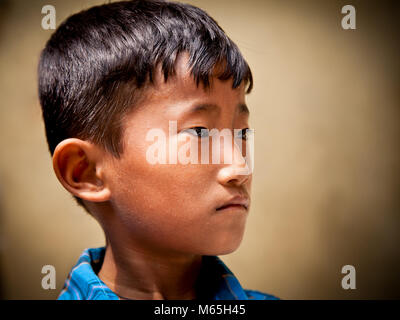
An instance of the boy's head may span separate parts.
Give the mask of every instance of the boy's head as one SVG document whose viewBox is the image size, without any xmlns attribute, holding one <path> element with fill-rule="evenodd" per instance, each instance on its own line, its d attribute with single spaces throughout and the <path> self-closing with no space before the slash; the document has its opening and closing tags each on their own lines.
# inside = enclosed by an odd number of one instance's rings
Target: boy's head
<svg viewBox="0 0 400 320">
<path fill-rule="evenodd" d="M 173 141 L 177 141 L 176 152 L 187 152 L 181 148 L 188 140 L 200 153 L 207 137 L 197 135 L 199 128 L 216 129 L 248 129 L 248 110 L 245 104 L 245 93 L 252 89 L 251 71 L 238 49 L 213 19 L 200 9 L 185 4 L 157 1 L 127 1 L 98 6 L 69 17 L 51 37 L 41 55 L 39 66 L 39 92 L 48 143 L 57 177 L 63 185 L 101 224 L 109 241 L 133 241 L 153 249 L 204 254 L 225 254 L 236 249 L 242 238 L 249 205 L 251 174 L 238 174 L 237 168 L 241 166 L 242 151 L 233 147 L 233 164 L 184 164 L 180 163 L 154 164 L 148 160 L 149 148 L 155 143 L 149 140 L 148 132 L 157 128 L 168 134 L 165 141 L 167 159 L 173 151 Z M 171 131 L 170 121 L 176 121 L 176 131 Z M 229 144 L 224 141 L 222 148 Z"/>
</svg>

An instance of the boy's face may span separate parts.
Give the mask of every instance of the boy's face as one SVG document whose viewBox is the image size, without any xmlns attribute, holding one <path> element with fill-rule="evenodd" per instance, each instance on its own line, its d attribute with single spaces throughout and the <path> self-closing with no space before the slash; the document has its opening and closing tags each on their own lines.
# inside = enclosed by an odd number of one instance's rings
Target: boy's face
<svg viewBox="0 0 400 320">
<path fill-rule="evenodd" d="M 238 205 L 222 210 L 216 210 L 237 195 L 250 200 L 251 174 L 237 174 L 236 168 L 244 166 L 237 160 L 242 156 L 242 152 L 230 142 L 233 155 L 233 164 L 212 163 L 210 154 L 210 164 L 200 163 L 200 146 L 205 140 L 186 130 L 194 127 L 215 128 L 219 130 L 226 128 L 230 130 L 249 128 L 248 113 L 244 112 L 245 98 L 244 85 L 232 90 L 232 80 L 223 82 L 213 77 L 210 90 L 204 90 L 202 85 L 197 87 L 186 66 L 187 58 L 183 56 L 177 61 L 176 76 L 169 78 L 167 83 L 156 77 L 155 85 L 148 88 L 145 97 L 136 109 L 124 119 L 123 152 L 119 160 L 108 156 L 103 174 L 108 187 L 111 192 L 111 204 L 113 208 L 115 221 L 111 226 L 107 224 L 106 229 L 125 238 L 146 248 L 163 252 L 179 252 L 210 255 L 228 254 L 238 248 L 243 236 L 248 209 Z M 169 155 L 168 146 L 178 137 L 192 142 L 199 147 L 199 164 L 168 163 Z M 145 156 L 149 148 L 154 142 L 145 139 L 150 129 L 162 129 L 166 136 L 167 164 L 151 164 Z M 177 121 L 177 133 L 170 135 L 169 130 L 169 121 Z M 191 108 L 202 105 L 215 105 L 214 109 L 201 108 L 196 112 L 189 112 Z M 221 139 L 220 150 L 230 147 Z M 186 143 L 180 140 L 177 145 L 178 150 Z M 210 151 L 214 147 L 210 141 Z"/>
</svg>

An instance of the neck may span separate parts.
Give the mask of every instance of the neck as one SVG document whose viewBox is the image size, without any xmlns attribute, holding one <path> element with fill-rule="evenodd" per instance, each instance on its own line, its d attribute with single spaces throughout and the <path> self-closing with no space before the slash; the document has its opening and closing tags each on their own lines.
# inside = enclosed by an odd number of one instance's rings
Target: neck
<svg viewBox="0 0 400 320">
<path fill-rule="evenodd" d="M 195 285 L 200 271 L 202 259 L 202 255 L 186 254 L 176 254 L 157 252 L 150 250 L 145 250 L 136 246 L 129 246 L 107 241 L 106 251 L 104 259 L 99 275 L 100 279 L 114 292 L 122 298 L 127 299 L 156 300 L 184 300 L 196 298 Z"/>
</svg>

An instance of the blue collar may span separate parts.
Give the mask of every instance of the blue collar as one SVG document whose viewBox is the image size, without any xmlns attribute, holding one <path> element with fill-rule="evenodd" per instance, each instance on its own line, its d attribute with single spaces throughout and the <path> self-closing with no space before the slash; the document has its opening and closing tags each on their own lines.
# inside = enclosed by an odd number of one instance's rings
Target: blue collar
<svg viewBox="0 0 400 320">
<path fill-rule="evenodd" d="M 79 258 L 77 263 L 70 272 L 58 299 L 63 300 L 117 300 L 121 299 L 96 275 L 100 270 L 105 254 L 105 247 L 85 249 Z M 278 299 L 274 296 L 253 290 L 247 290 L 243 289 L 239 281 L 219 257 L 215 256 L 203 256 L 202 266 L 197 283 L 196 291 L 198 292 L 198 299 L 201 300 L 263 300 Z"/>
</svg>

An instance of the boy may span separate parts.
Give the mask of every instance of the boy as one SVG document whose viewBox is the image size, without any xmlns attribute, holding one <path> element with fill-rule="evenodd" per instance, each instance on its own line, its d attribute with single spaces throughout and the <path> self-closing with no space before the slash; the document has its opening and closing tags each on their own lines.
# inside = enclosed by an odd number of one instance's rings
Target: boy
<svg viewBox="0 0 400 320">
<path fill-rule="evenodd" d="M 164 160 L 184 157 L 188 152 L 181 152 L 182 142 L 189 140 L 192 151 L 200 151 L 202 159 L 211 160 L 207 152 L 218 153 L 221 145 L 208 144 L 212 129 L 240 132 L 240 139 L 246 140 L 249 112 L 245 104 L 245 93 L 252 89 L 251 71 L 238 49 L 213 19 L 200 9 L 189 5 L 170 2 L 140 0 L 113 3 L 92 8 L 69 17 L 51 37 L 41 55 L 39 65 L 39 93 L 48 142 L 56 175 L 60 182 L 99 223 L 105 232 L 106 247 L 85 250 L 68 277 L 58 299 L 272 299 L 276 297 L 256 291 L 243 289 L 233 274 L 217 256 L 234 252 L 241 242 L 250 203 L 251 172 L 243 173 L 243 153 L 237 145 L 232 149 L 225 139 L 222 147 L 233 151 L 233 161 L 226 163 L 197 162 L 198 158 L 191 156 L 191 163 Z M 151 131 L 167 132 L 163 148 L 152 154 Z"/>
</svg>

